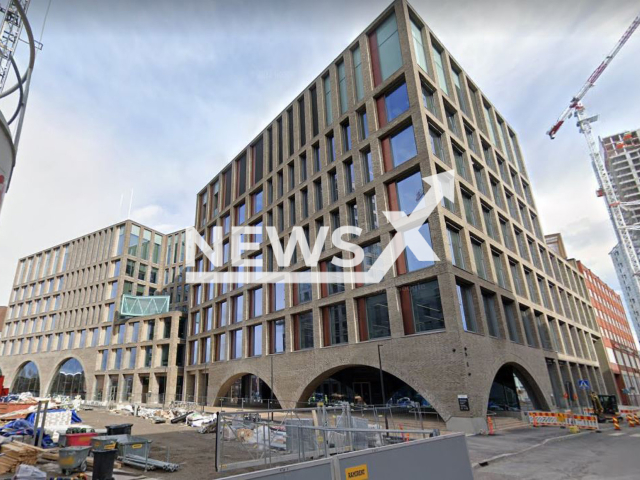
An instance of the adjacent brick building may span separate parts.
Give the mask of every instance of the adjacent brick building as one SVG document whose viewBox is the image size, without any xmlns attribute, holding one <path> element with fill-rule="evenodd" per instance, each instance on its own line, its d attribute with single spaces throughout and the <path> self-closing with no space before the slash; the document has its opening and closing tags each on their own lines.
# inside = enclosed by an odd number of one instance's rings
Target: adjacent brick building
<svg viewBox="0 0 640 480">
<path fill-rule="evenodd" d="M 621 403 L 627 405 L 639 405 L 640 397 L 640 358 L 629 322 L 626 316 L 622 299 L 618 294 L 581 262 L 578 262 L 578 267 L 584 276 L 589 295 L 601 333 L 606 353 L 606 360 L 613 375 L 615 385 L 607 385 L 610 391 L 615 391 Z"/>
</svg>

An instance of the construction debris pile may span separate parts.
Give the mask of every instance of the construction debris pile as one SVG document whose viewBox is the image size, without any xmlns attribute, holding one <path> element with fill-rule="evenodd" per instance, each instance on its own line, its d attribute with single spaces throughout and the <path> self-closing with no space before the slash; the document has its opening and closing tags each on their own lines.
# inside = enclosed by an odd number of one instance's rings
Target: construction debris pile
<svg viewBox="0 0 640 480">
<path fill-rule="evenodd" d="M 199 413 L 183 406 L 172 406 L 168 409 L 154 408 L 135 406 L 128 404 L 120 404 L 111 410 L 120 414 L 141 417 L 149 420 L 156 424 L 169 422 L 173 424 L 184 423 L 189 426 L 196 428 L 199 433 L 213 433 L 216 431 L 217 419 L 217 414 Z"/>
</svg>

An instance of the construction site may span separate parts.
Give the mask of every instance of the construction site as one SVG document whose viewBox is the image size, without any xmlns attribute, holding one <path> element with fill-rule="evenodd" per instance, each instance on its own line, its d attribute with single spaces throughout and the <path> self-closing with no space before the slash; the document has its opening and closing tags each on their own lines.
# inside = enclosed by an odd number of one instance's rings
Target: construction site
<svg viewBox="0 0 640 480">
<path fill-rule="evenodd" d="M 165 219 L 168 209 L 148 208 L 136 212 L 148 223 L 134 221 L 132 188 L 126 218 L 106 216 L 49 240 L 49 236 L 0 269 L 11 285 L 8 306 L 0 308 L 0 479 L 184 480 L 193 478 L 376 480 L 395 478 L 507 479 L 564 478 L 634 478 L 640 466 L 635 452 L 640 444 L 640 235 L 640 129 L 599 138 L 585 102 L 599 94 L 593 86 L 616 68 L 616 56 L 637 47 L 640 15 L 614 21 L 616 42 L 576 93 L 546 133 L 550 140 L 560 138 L 572 118 L 585 142 L 575 146 L 575 155 L 591 165 L 613 231 L 606 233 L 616 241 L 609 262 L 619 286 L 595 258 L 577 258 L 602 239 L 576 241 L 571 231 L 543 232 L 542 204 L 527 167 L 538 161 L 527 130 L 519 134 L 424 19 L 429 8 L 395 0 L 367 16 L 366 26 L 302 91 L 286 92 L 287 105 L 269 121 L 252 117 L 260 131 L 229 161 L 228 156 L 187 189 L 194 207 L 184 229 Z M 46 50 L 45 26 L 60 19 L 54 4 L 32 6 L 30 0 L 0 0 L 0 208 L 21 180 L 16 158 L 33 77 Z M 120 193 L 120 209 L 127 209 L 125 195 Z M 579 183 L 568 171 L 566 183 Z M 171 206 L 180 202 L 165 192 Z"/>
</svg>

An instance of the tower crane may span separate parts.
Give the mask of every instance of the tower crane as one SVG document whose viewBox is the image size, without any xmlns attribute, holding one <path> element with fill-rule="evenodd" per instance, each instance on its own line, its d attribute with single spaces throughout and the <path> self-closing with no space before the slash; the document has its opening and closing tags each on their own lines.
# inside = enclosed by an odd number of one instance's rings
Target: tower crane
<svg viewBox="0 0 640 480">
<path fill-rule="evenodd" d="M 604 160 L 599 148 L 598 143 L 592 131 L 591 124 L 597 120 L 597 116 L 588 117 L 582 100 L 619 52 L 640 25 L 640 15 L 638 15 L 627 29 L 611 51 L 591 75 L 579 91 L 571 100 L 568 107 L 564 110 L 556 122 L 546 134 L 553 140 L 564 122 L 573 115 L 577 118 L 577 126 L 586 139 L 594 169 L 596 173 L 620 242 L 629 262 L 630 268 L 634 276 L 633 281 L 640 282 L 640 261 L 632 241 L 631 231 L 640 230 L 640 225 L 627 225 L 623 213 L 626 206 L 623 202 L 618 201 L 612 182 L 606 169 Z"/>
</svg>

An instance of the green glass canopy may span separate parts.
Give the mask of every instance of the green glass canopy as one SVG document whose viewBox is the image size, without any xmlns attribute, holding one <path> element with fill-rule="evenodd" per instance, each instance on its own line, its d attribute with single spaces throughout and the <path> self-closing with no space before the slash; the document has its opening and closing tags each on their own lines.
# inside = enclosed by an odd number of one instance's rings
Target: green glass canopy
<svg viewBox="0 0 640 480">
<path fill-rule="evenodd" d="M 122 296 L 121 309 L 120 315 L 123 317 L 134 317 L 149 316 L 168 312 L 170 296 L 134 296 L 126 294 Z"/>
</svg>

